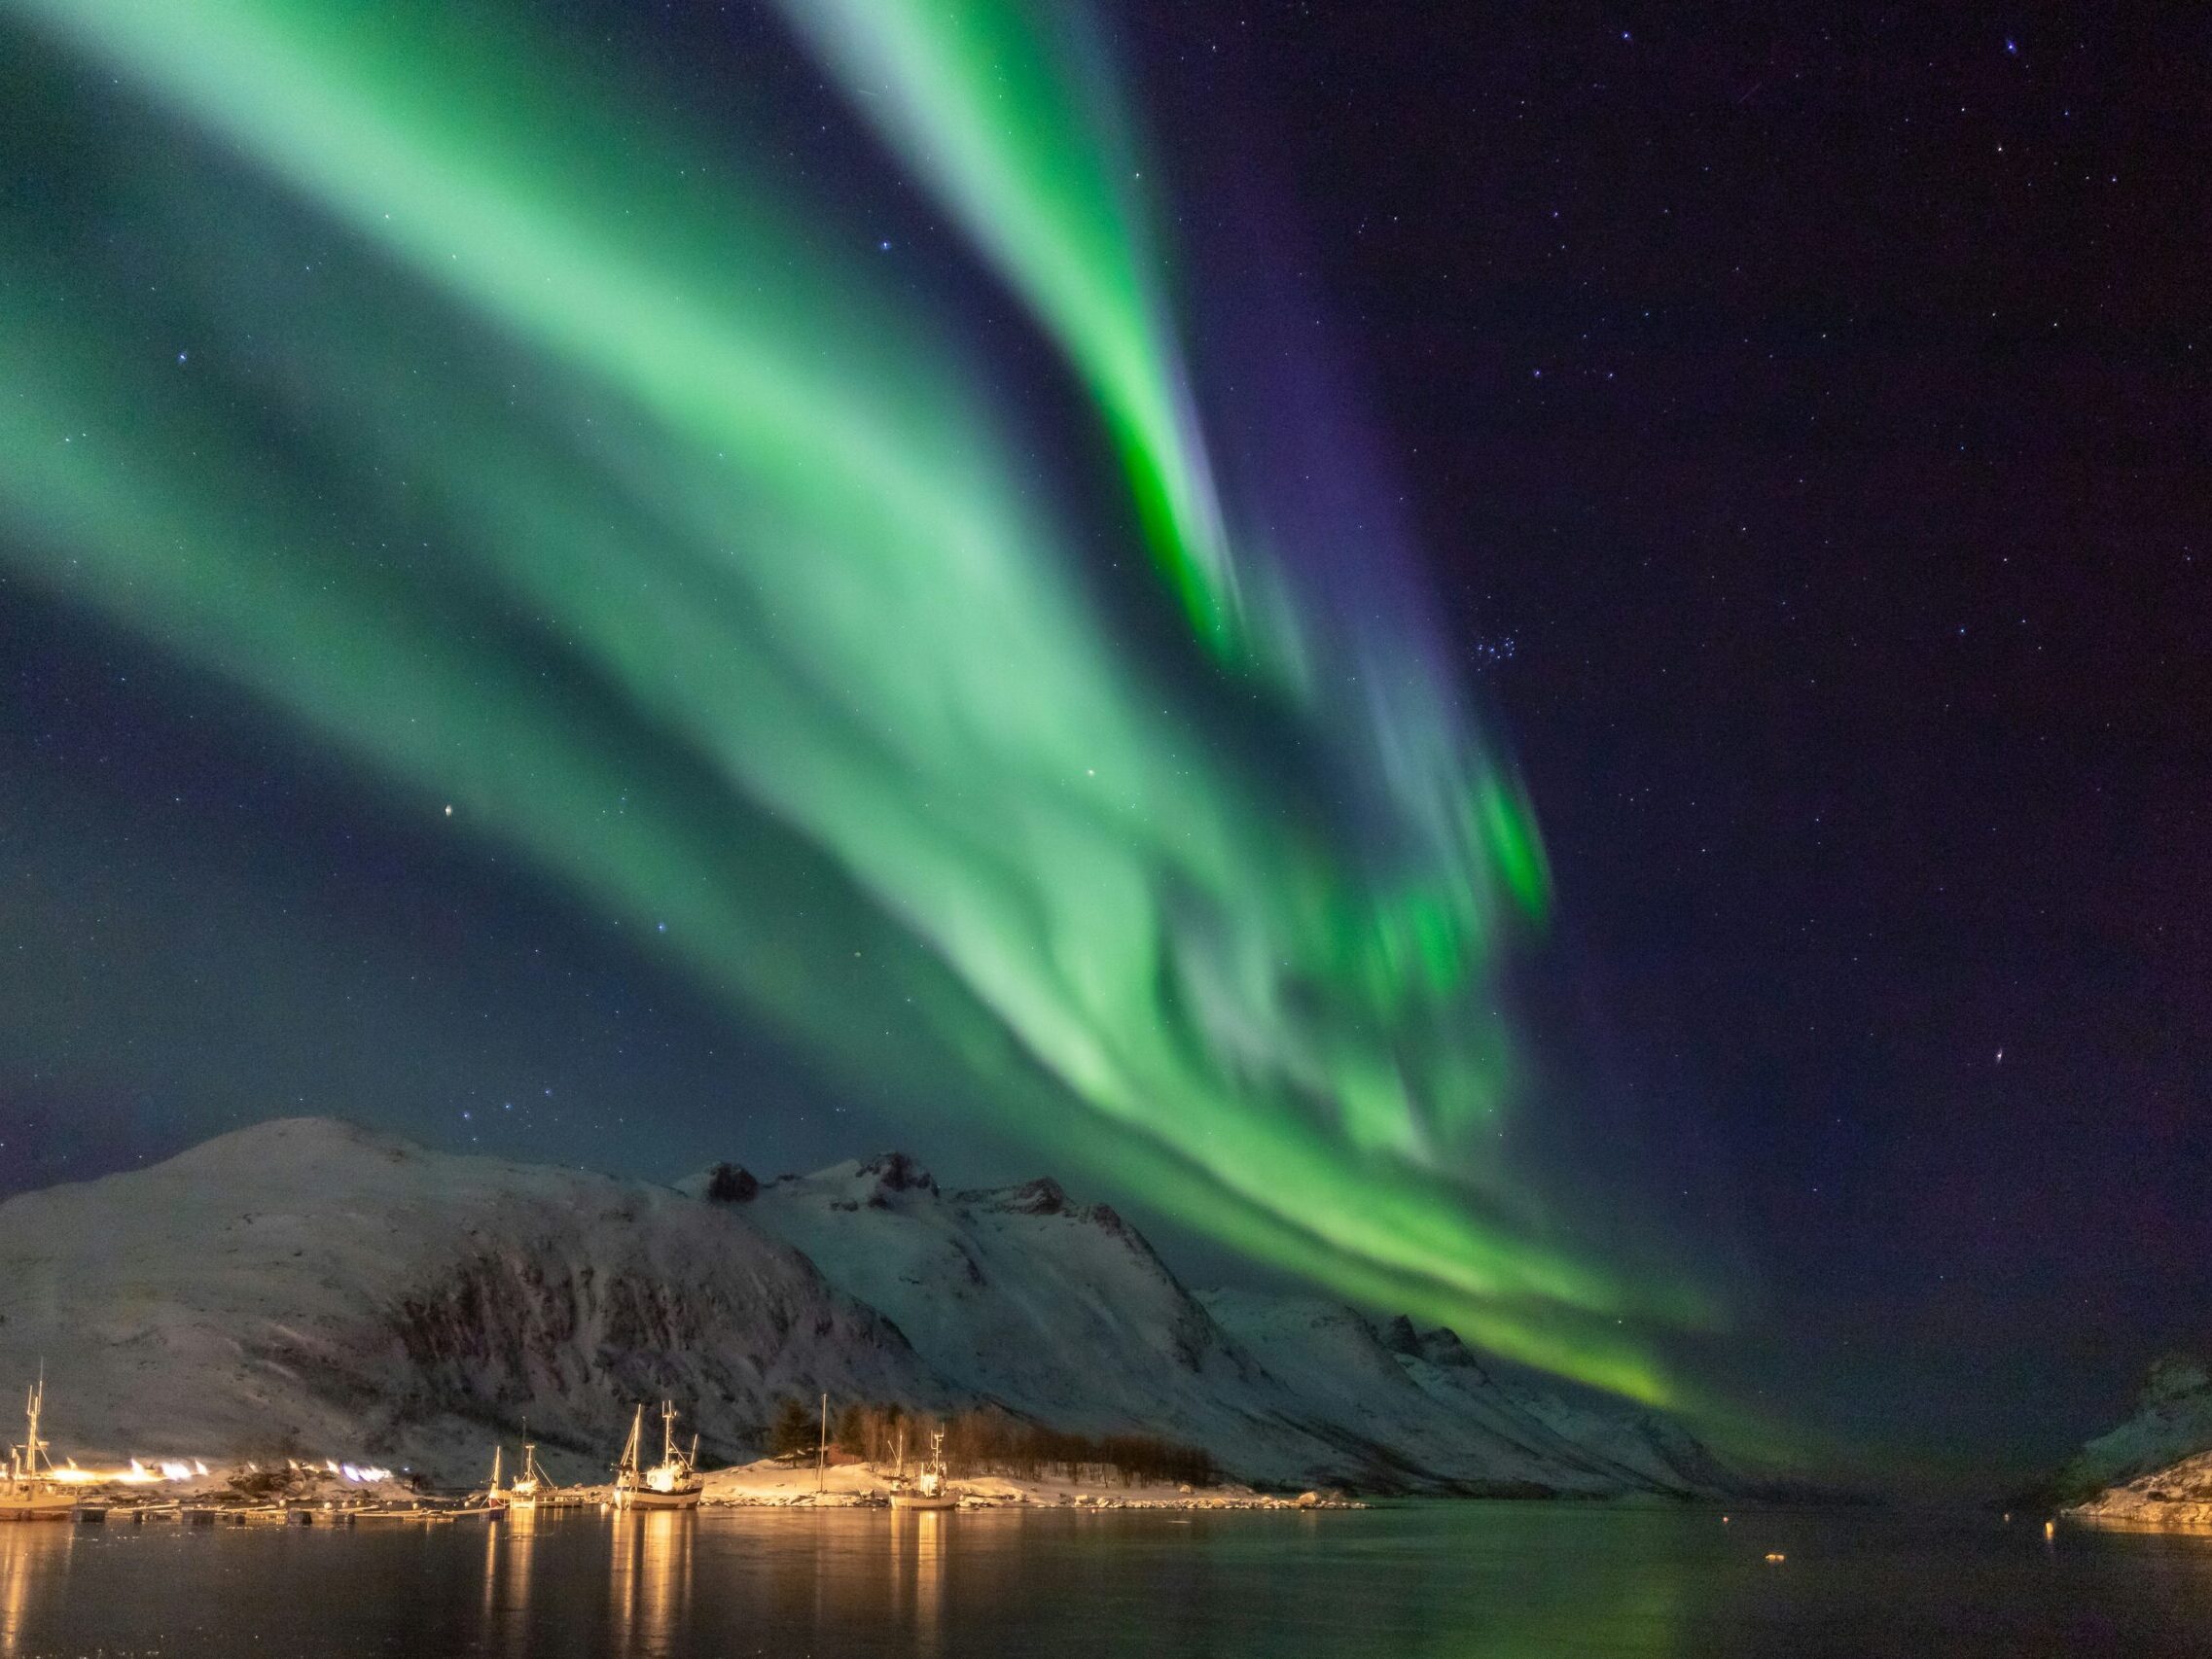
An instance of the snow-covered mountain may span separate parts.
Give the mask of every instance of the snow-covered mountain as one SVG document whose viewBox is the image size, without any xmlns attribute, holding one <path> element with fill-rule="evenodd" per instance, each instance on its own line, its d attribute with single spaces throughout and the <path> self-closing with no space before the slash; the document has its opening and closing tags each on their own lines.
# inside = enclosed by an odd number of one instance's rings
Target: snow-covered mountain
<svg viewBox="0 0 2212 1659">
<path fill-rule="evenodd" d="M 802 1255 L 750 1226 L 741 1215 L 653 1185 L 571 1171 L 440 1154 L 327 1119 L 273 1121 L 222 1137 L 153 1168 L 26 1194 L 0 1204 L 0 1376 L 11 1388 L 44 1359 L 56 1437 L 79 1452 L 370 1457 L 446 1471 L 475 1470 L 495 1426 L 607 1461 L 627 1424 L 630 1401 L 680 1399 L 711 1455 L 748 1453 L 780 1394 L 807 1390 L 944 1401 L 946 1394 L 893 1327 L 829 1286 Z"/>
<path fill-rule="evenodd" d="M 2068 1501 L 2079 1501 L 2100 1494 L 2122 1494 L 2132 1485 L 2141 1492 L 2194 1490 L 2205 1472 L 2198 1455 L 2212 1450 L 2212 1370 L 2197 1357 L 2177 1354 L 2152 1365 L 2133 1413 L 2123 1424 L 2086 1444 L 2053 1483 L 2057 1496 Z"/>
<path fill-rule="evenodd" d="M 1379 1324 L 1343 1304 L 1241 1291 L 1210 1291 L 1200 1297 L 1221 1324 L 1301 1399 L 1301 1418 L 1357 1464 L 1359 1484 L 1520 1495 L 1622 1492 L 1719 1493 L 1738 1489 L 1739 1480 L 1681 1427 L 1644 1411 L 1615 1403 L 1574 1399 L 1495 1377 L 1449 1329 L 1419 1330 L 1405 1317 Z"/>
<path fill-rule="evenodd" d="M 288 1450 L 401 1461 L 454 1476 L 474 1470 L 491 1431 L 517 1429 L 599 1462 L 619 1440 L 632 1401 L 671 1396 L 693 1417 L 710 1460 L 752 1453 L 780 1394 L 894 1401 L 928 1409 L 988 1402 L 1059 1430 L 1148 1432 L 1207 1447 L 1230 1472 L 1270 1483 L 1432 1491 L 1596 1494 L 1725 1492 L 1732 1478 L 1681 1429 L 1625 1407 L 1568 1401 L 1493 1377 L 1454 1336 L 1308 1299 L 1190 1290 L 1114 1211 L 1075 1203 L 1052 1182 L 949 1195 L 900 1154 L 762 1184 L 728 1165 L 674 1188 L 427 1150 L 330 1120 L 272 1121 L 216 1140 L 158 1167 L 0 1203 L 0 1381 L 47 1362 L 58 1431 L 80 1452 L 240 1456 Z"/>
<path fill-rule="evenodd" d="M 894 1154 L 767 1183 L 726 1177 L 722 1187 L 759 1226 L 803 1252 L 837 1287 L 890 1318 L 926 1361 L 953 1387 L 1027 1417 L 1081 1431 L 1143 1430 L 1203 1446 L 1241 1477 L 1275 1483 L 1501 1494 L 1728 1491 L 1733 1478 L 1683 1430 L 1627 1407 L 1578 1404 L 1492 1378 L 1450 1331 L 1417 1332 L 1405 1319 L 1380 1326 L 1350 1307 L 1302 1298 L 1188 1289 L 1136 1231 L 1107 1206 L 1077 1204 L 1050 1179 L 1003 1189 L 945 1193 L 910 1158 Z M 703 1195 L 714 1182 L 701 1175 L 684 1187 Z"/>
</svg>

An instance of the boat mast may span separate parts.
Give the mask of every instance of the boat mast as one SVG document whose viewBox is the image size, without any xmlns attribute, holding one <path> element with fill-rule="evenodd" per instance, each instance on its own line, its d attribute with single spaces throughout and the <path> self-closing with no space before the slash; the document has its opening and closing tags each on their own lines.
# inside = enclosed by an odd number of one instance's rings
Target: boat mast
<svg viewBox="0 0 2212 1659">
<path fill-rule="evenodd" d="M 22 1479 L 38 1478 L 41 1457 L 46 1447 L 40 1437 L 40 1426 L 43 1409 L 43 1362 L 37 1381 L 26 1394 L 27 1438 L 23 1449 Z"/>
<path fill-rule="evenodd" d="M 674 1464 L 673 1425 L 677 1415 L 672 1401 L 664 1400 L 663 1407 L 664 1444 L 663 1465 Z"/>
<path fill-rule="evenodd" d="M 641 1447 L 642 1420 L 642 1402 L 635 1407 L 632 1427 L 626 1439 L 618 1468 L 618 1475 L 626 1474 L 633 1476 L 638 1472 Z"/>
</svg>

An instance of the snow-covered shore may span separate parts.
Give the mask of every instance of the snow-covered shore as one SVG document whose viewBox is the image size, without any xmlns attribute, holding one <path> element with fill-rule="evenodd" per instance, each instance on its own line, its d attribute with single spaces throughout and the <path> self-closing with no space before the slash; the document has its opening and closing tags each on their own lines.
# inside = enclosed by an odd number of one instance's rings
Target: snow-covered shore
<svg viewBox="0 0 2212 1659">
<path fill-rule="evenodd" d="M 2184 1459 L 2168 1466 L 2111 1487 L 2065 1511 L 2072 1518 L 2105 1524 L 2160 1528 L 2212 1528 L 2212 1452 L 2202 1452 Z"/>
<path fill-rule="evenodd" d="M 2195 1355 L 2170 1355 L 2153 1363 L 2131 1414 L 2117 1427 L 2089 1441 L 2051 1484 L 2069 1518 L 2104 1525 L 2136 1528 L 2212 1528 L 2212 1370 Z"/>
<path fill-rule="evenodd" d="M 1282 1509 L 1362 1507 L 1335 1492 L 1286 1497 L 1264 1493 L 1236 1482 L 1197 1488 L 1182 1484 L 1130 1484 L 988 1475 L 949 1480 L 946 1484 L 963 1508 L 1021 1506 L 1113 1509 Z M 706 1473 L 704 1504 L 787 1507 L 851 1507 L 887 1504 L 891 1486 L 891 1472 L 863 1463 L 844 1463 L 818 1473 L 812 1464 L 769 1459 Z"/>
</svg>

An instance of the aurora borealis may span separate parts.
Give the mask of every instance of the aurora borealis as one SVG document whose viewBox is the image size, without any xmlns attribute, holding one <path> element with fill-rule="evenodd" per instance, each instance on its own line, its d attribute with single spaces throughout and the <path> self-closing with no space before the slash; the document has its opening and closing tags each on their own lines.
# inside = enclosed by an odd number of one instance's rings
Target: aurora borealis
<svg viewBox="0 0 2212 1659">
<path fill-rule="evenodd" d="M 435 1147 L 668 1180 L 727 1157 L 767 1177 L 900 1147 L 954 1187 L 1053 1177 L 1126 1213 L 1188 1284 L 1311 1290 L 1451 1324 L 1502 1353 L 1688 1409 L 1703 1435 L 1991 1492 L 1993 1467 L 2026 1484 L 2117 1418 L 2153 1357 L 2203 1344 L 2204 998 L 2212 564 L 2202 538 L 2204 130 L 2188 42 L 2099 18 L 2064 31 L 1944 10 L 1836 19 L 1249 5 L 543 0 L 0 0 L 0 1194 L 131 1167 L 269 1115 L 334 1113 Z"/>
<path fill-rule="evenodd" d="M 170 229 L 157 261 L 217 332 L 246 295 L 279 371 L 249 406 L 217 368 L 110 350 L 121 278 L 65 306 L 13 238 L 1 330 L 10 565 L 244 689 L 494 850 L 517 853 L 600 912 L 657 930 L 733 1016 L 783 1032 L 844 1088 L 989 1117 L 1243 1252 L 1348 1295 L 1448 1323 L 1506 1356 L 1655 1402 L 1673 1393 L 1638 1329 L 1714 1312 L 1661 1267 L 1625 1273 L 1570 1246 L 1548 1194 L 1508 1154 L 1523 1059 L 1497 993 L 1507 953 L 1543 917 L 1547 879 L 1524 796 L 1397 602 L 1341 617 L 1275 563 L 1215 466 L 1170 299 L 1175 287 L 1133 133 L 1079 41 L 1039 39 L 1018 5 L 793 7 L 828 71 L 970 235 L 977 278 L 1017 298 L 1088 406 L 1091 436 L 1047 466 L 951 306 L 887 282 L 853 227 L 778 179 L 774 159 L 654 112 L 645 88 L 478 7 L 9 0 L 9 30 L 124 85 L 137 140 L 176 136 L 162 160 L 71 162 L 153 207 Z M 364 257 L 314 302 L 286 301 L 267 280 L 256 216 L 303 215 Z M 91 102 L 46 107 L 41 142 L 104 155 Z M 1144 548 L 1142 584 L 1113 577 L 1127 544 Z M 1091 453 L 1112 457 L 1111 489 L 1081 485 Z"/>
</svg>

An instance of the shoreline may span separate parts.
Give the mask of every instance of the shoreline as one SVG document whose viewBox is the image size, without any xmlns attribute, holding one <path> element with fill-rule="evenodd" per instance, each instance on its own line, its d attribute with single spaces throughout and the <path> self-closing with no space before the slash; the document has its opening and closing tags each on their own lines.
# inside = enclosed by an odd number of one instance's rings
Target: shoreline
<svg viewBox="0 0 2212 1659">
<path fill-rule="evenodd" d="M 1030 1507 L 1083 1510 L 1134 1509 L 1171 1510 L 1366 1508 L 1367 1504 L 1339 1493 L 1315 1491 L 1286 1497 L 1233 1482 L 1200 1488 L 1165 1483 L 1132 1484 L 984 1475 L 949 1479 L 947 1485 L 961 1509 Z M 706 1472 L 703 1507 L 779 1507 L 848 1508 L 888 1506 L 893 1472 L 861 1463 L 834 1464 L 818 1473 L 812 1464 L 789 1464 L 769 1459 Z"/>
</svg>

